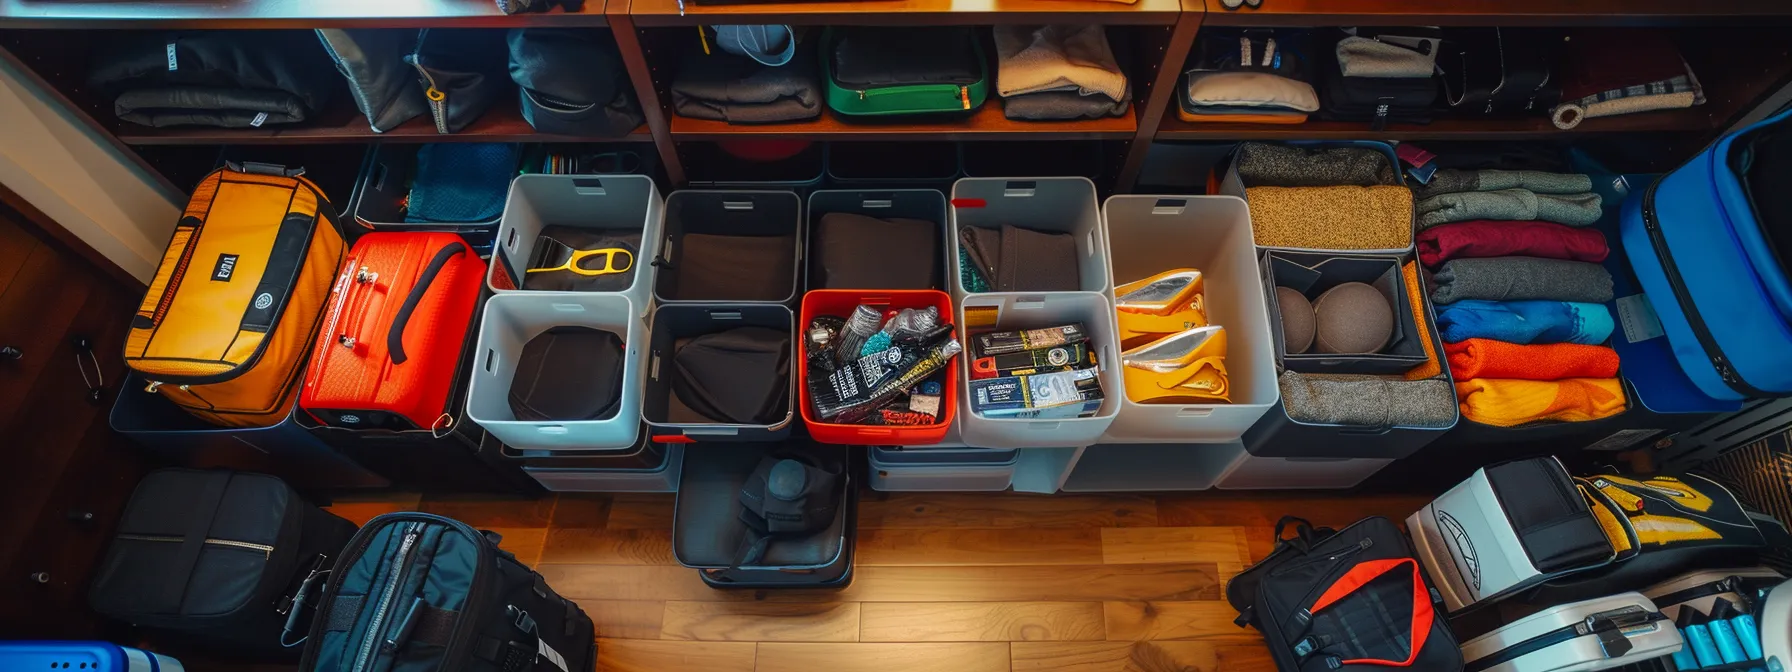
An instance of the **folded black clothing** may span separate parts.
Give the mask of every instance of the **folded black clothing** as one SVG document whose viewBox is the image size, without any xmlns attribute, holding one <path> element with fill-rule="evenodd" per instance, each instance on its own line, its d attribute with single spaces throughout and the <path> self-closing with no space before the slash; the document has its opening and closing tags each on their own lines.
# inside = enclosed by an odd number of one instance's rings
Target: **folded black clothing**
<svg viewBox="0 0 1792 672">
<path fill-rule="evenodd" d="M 824 55 L 831 60 L 831 75 L 838 84 L 853 89 L 861 89 L 918 84 L 947 84 L 968 85 L 983 79 L 985 65 L 978 55 L 975 45 L 980 38 L 969 26 L 930 27 L 889 27 L 853 26 L 836 28 L 837 38 L 830 53 Z"/>
<path fill-rule="evenodd" d="M 1076 291 L 1080 289 L 1075 238 L 1067 233 L 1043 232 L 1004 224 L 1000 229 L 994 229 L 968 226 L 960 229 L 960 245 L 969 261 L 988 284 L 991 291 Z"/>
<path fill-rule="evenodd" d="M 906 218 L 880 218 L 852 213 L 835 212 L 823 215 L 817 225 L 815 236 L 816 245 L 812 253 L 813 287 L 837 289 L 937 289 L 941 287 L 940 269 L 941 259 L 940 223 Z"/>
<path fill-rule="evenodd" d="M 1076 91 L 1050 91 L 1022 94 L 1005 97 L 1002 102 L 1005 117 L 1014 120 L 1049 120 L 1094 119 L 1119 116 L 1126 113 L 1129 108 L 1131 91 L 1128 87 L 1125 99 L 1115 101 L 1103 95 L 1083 95 Z"/>
<path fill-rule="evenodd" d="M 299 122 L 314 117 L 341 85 L 333 67 L 311 33 L 211 31 L 175 34 L 159 33 L 109 40 L 87 75 L 87 88 L 113 100 L 116 114 L 126 121 L 153 126 L 203 125 L 240 128 Z"/>
<path fill-rule="evenodd" d="M 819 82 L 811 59 L 798 58 L 783 66 L 767 67 L 748 58 L 726 53 L 704 54 L 696 51 L 686 59 L 671 87 L 673 102 L 677 114 L 692 118 L 716 120 L 737 124 L 772 123 L 812 119 L 820 115 L 821 101 Z"/>
<path fill-rule="evenodd" d="M 1334 69 L 1328 71 L 1320 88 L 1321 109 L 1320 116 L 1326 119 L 1344 121 L 1371 121 L 1381 117 L 1388 121 L 1407 123 L 1429 123 L 1439 88 L 1435 78 L 1392 78 L 1346 77 Z"/>
<path fill-rule="evenodd" d="M 526 421 L 583 421 L 605 419 L 617 415 L 622 395 L 625 349 L 622 339 L 612 332 L 577 326 L 563 326 L 550 329 L 531 338 L 523 348 L 508 395 L 509 404 L 516 419 Z"/>
<path fill-rule="evenodd" d="M 526 272 L 531 265 L 531 259 L 510 259 L 510 263 L 519 265 L 515 270 L 522 275 L 521 287 L 526 290 L 619 292 L 629 289 L 636 275 L 634 264 L 648 262 L 636 258 L 641 243 L 641 233 L 554 225 L 543 228 L 536 244 L 537 248 L 556 243 L 566 249 L 554 248 L 555 258 L 541 260 L 533 266 L 551 268 L 561 265 L 579 250 L 622 249 L 627 257 L 606 258 L 607 255 L 589 255 L 579 260 L 580 267 L 593 270 L 609 268 L 625 272 L 586 275 L 566 270 L 549 270 Z M 540 257 L 545 252 L 541 249 L 534 249 L 531 256 Z M 555 243 L 547 243 L 539 238 L 551 239 Z"/>
<path fill-rule="evenodd" d="M 775 422 L 788 412 L 791 336 L 788 332 L 761 327 L 743 327 L 693 338 L 678 348 L 673 357 L 672 388 L 679 400 L 692 410 L 716 422 L 739 424 L 767 424 Z"/>
<path fill-rule="evenodd" d="M 796 242 L 794 236 L 740 236 L 688 233 L 680 236 L 672 243 L 673 251 L 669 266 L 663 263 L 659 271 L 662 278 L 674 274 L 659 286 L 665 291 L 664 298 L 679 300 L 779 301 L 788 298 L 795 290 L 795 272 Z"/>
</svg>

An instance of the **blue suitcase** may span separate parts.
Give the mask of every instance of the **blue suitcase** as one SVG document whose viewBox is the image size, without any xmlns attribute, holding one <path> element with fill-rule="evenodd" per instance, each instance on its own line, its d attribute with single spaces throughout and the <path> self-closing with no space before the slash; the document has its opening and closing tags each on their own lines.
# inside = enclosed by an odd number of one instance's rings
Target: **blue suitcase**
<svg viewBox="0 0 1792 672">
<path fill-rule="evenodd" d="M 1792 281 L 1777 255 L 1773 239 L 1776 225 L 1792 233 L 1792 221 L 1762 221 L 1752 203 L 1744 174 L 1737 170 L 1732 156 L 1749 148 L 1753 134 L 1789 124 L 1790 110 L 1728 135 L 1646 189 L 1631 194 L 1622 207 L 1621 241 L 1679 364 L 1703 393 L 1720 401 L 1792 395 Z M 1647 318 L 1620 313 L 1627 323 Z"/>
<path fill-rule="evenodd" d="M 74 670 L 100 670 L 106 672 L 183 672 L 184 668 L 177 660 L 157 654 L 105 642 L 91 641 L 0 641 L 0 670 L 34 670 L 51 669 Z"/>
</svg>

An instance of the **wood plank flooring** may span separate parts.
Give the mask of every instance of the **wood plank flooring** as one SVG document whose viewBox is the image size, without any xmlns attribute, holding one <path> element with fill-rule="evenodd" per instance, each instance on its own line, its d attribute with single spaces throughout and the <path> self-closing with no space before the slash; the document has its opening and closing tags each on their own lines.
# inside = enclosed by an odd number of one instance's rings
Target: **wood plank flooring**
<svg viewBox="0 0 1792 672">
<path fill-rule="evenodd" d="M 1428 498 L 1384 495 L 1201 493 L 1150 495 L 1055 495 L 864 492 L 860 502 L 855 581 L 842 591 L 721 591 L 709 588 L 672 556 L 672 495 L 569 495 L 531 500 L 393 495 L 335 503 L 330 509 L 359 523 L 388 510 L 424 510 L 452 516 L 503 535 L 502 546 L 538 569 L 559 592 L 578 601 L 598 625 L 598 672 L 1256 672 L 1274 668 L 1254 631 L 1233 626 L 1235 613 L 1223 599 L 1224 582 L 1273 548 L 1273 525 L 1284 515 L 1303 516 L 1320 525 L 1340 526 L 1372 514 L 1401 520 Z"/>
</svg>

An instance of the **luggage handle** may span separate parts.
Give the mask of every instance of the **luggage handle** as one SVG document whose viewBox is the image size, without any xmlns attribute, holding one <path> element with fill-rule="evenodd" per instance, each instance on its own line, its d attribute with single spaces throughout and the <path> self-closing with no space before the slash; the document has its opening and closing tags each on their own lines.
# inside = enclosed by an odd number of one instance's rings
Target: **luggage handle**
<svg viewBox="0 0 1792 672">
<path fill-rule="evenodd" d="M 302 167 L 294 168 L 288 168 L 283 165 L 263 162 L 243 161 L 241 162 L 226 162 L 226 167 L 232 171 L 249 174 L 256 174 L 290 178 L 294 178 L 304 175 L 306 170 Z"/>
<path fill-rule="evenodd" d="M 441 248 L 419 276 L 389 328 L 387 338 L 387 347 L 390 360 L 395 365 L 403 364 L 409 358 L 404 350 L 402 339 L 404 331 L 413 312 L 440 272 L 443 266 L 453 257 L 468 249 L 464 243 L 456 241 Z"/>
<path fill-rule="evenodd" d="M 1277 546 L 1287 544 L 1295 547 L 1303 554 L 1309 551 L 1314 540 L 1314 531 L 1310 522 L 1305 519 L 1294 516 L 1284 516 L 1277 521 L 1274 531 Z M 1296 534 L 1295 538 L 1284 538 L 1284 531 L 1292 522 Z"/>
<path fill-rule="evenodd" d="M 357 256 L 348 260 L 343 268 L 337 306 L 332 311 L 334 315 L 329 327 L 335 335 L 333 340 L 339 345 L 352 351 L 360 341 L 351 332 L 359 333 L 359 326 L 365 318 L 365 303 L 358 300 L 364 285 L 376 287 L 380 274 L 361 265 L 361 257 Z"/>
</svg>

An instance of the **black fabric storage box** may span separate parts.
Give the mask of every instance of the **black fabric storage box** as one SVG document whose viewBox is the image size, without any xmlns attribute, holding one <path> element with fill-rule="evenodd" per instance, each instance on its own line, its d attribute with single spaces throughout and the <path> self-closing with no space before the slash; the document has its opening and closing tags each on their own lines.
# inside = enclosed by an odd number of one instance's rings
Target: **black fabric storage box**
<svg viewBox="0 0 1792 672">
<path fill-rule="evenodd" d="M 1370 374 L 1403 374 L 1427 360 L 1413 316 L 1399 257 L 1383 256 L 1266 251 L 1261 258 L 1276 357 L 1282 368 L 1302 373 Z M 1394 317 L 1394 329 L 1387 345 L 1378 353 L 1355 355 L 1312 352 L 1292 354 L 1286 351 L 1275 287 L 1286 287 L 1299 291 L 1312 302 L 1330 288 L 1346 282 L 1359 282 L 1372 285 L 1389 301 Z"/>
<path fill-rule="evenodd" d="M 682 302 L 775 303 L 790 304 L 798 297 L 798 261 L 802 239 L 801 198 L 789 191 L 719 191 L 685 190 L 673 192 L 666 200 L 658 258 L 653 263 L 659 267 L 653 296 L 659 303 Z M 701 246 L 691 236 L 704 236 Z"/>
<path fill-rule="evenodd" d="M 947 260 L 950 253 L 947 198 L 943 192 L 926 189 L 898 190 L 826 190 L 813 192 L 807 199 L 805 261 L 805 287 L 812 289 L 944 289 L 947 270 L 955 266 Z M 820 224 L 824 216 L 831 213 L 847 213 L 882 219 L 910 219 L 937 223 L 932 258 L 897 258 L 889 254 L 891 247 L 870 240 L 861 252 L 844 259 L 844 250 L 857 246 L 825 244 Z M 899 264 L 926 268 L 929 280 L 923 284 L 881 281 L 877 286 L 859 286 L 867 283 L 851 281 L 864 276 L 892 277 L 875 269 Z M 833 277 L 827 270 L 837 264 L 859 265 L 850 278 Z"/>
<path fill-rule="evenodd" d="M 674 521 L 673 554 L 682 565 L 700 569 L 727 569 L 735 562 L 748 532 L 740 517 L 739 492 L 765 456 L 779 450 L 805 451 L 828 468 L 840 471 L 841 503 L 830 527 L 805 538 L 775 541 L 769 546 L 760 566 L 737 569 L 755 572 L 762 570 L 816 572 L 834 567 L 845 559 L 849 565 L 852 544 L 848 522 L 852 489 L 847 447 L 815 444 L 758 443 L 721 446 L 688 446 L 678 491 Z"/>
<path fill-rule="evenodd" d="M 726 304 L 671 304 L 656 308 L 652 320 L 648 375 L 643 388 L 642 417 L 649 424 L 655 441 L 768 441 L 781 439 L 788 435 L 795 413 L 795 316 L 789 308 L 780 305 Z M 676 361 L 680 341 L 740 327 L 759 327 L 782 332 L 790 338 L 784 388 L 784 406 L 781 414 L 760 424 L 739 424 L 705 418 L 680 399 L 673 381 L 678 374 Z"/>
<path fill-rule="evenodd" d="M 328 570 L 357 527 L 306 502 L 287 484 L 272 476 L 239 472 L 165 469 L 150 473 L 137 486 L 120 519 L 117 531 L 90 587 L 89 602 L 96 611 L 119 620 L 182 637 L 206 651 L 269 659 L 295 659 L 300 649 L 281 646 L 287 603 L 310 572 Z"/>
</svg>

